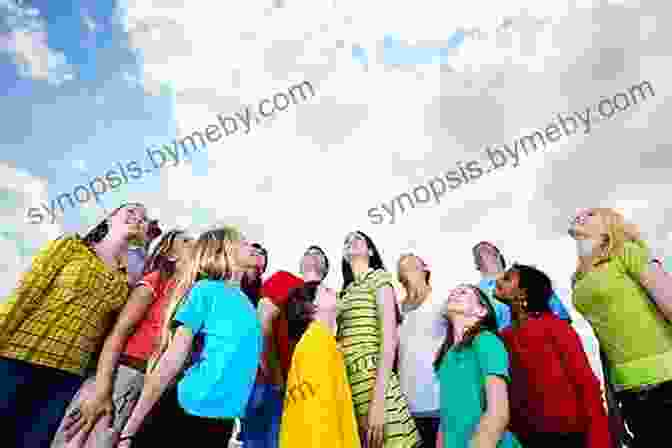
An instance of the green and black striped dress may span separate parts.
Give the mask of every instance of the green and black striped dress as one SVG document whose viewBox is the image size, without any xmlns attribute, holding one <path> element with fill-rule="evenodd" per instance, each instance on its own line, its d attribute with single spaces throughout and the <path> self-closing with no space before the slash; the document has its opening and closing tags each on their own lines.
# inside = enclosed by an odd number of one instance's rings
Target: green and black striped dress
<svg viewBox="0 0 672 448">
<path fill-rule="evenodd" d="M 377 291 L 384 286 L 396 287 L 393 275 L 383 270 L 370 270 L 366 273 L 355 277 L 354 281 L 349 285 L 339 299 L 337 321 L 338 325 L 337 338 L 343 352 L 355 410 L 357 417 L 367 415 L 374 391 L 377 367 L 383 341 L 382 334 L 382 319 L 377 307 Z M 384 448 L 416 448 L 422 446 L 415 423 L 410 413 L 407 400 L 401 391 L 398 375 L 390 370 L 386 390 L 384 442 Z"/>
</svg>

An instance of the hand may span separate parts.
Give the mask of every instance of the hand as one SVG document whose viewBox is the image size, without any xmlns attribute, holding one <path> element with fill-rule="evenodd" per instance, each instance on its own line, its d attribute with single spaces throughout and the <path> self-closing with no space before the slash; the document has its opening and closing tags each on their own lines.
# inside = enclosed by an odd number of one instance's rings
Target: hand
<svg viewBox="0 0 672 448">
<path fill-rule="evenodd" d="M 374 399 L 371 403 L 369 410 L 366 435 L 367 445 L 368 448 L 383 448 L 384 442 L 384 431 L 385 417 L 384 400 L 378 399 Z"/>
<path fill-rule="evenodd" d="M 66 422 L 64 425 L 64 432 L 65 438 L 68 442 L 77 435 L 80 431 L 84 431 L 87 435 L 90 432 L 101 417 L 106 415 L 110 417 L 109 420 L 111 426 L 114 422 L 114 416 L 115 410 L 113 401 L 111 395 L 100 395 L 96 394 L 93 398 L 82 401 L 79 408 L 70 413 L 66 418 Z"/>
</svg>

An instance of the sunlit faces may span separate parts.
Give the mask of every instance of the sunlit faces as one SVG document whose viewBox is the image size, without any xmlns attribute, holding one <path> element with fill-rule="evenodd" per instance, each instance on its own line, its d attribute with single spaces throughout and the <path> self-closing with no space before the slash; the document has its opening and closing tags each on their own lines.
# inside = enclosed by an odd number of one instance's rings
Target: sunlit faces
<svg viewBox="0 0 672 448">
<path fill-rule="evenodd" d="M 576 239 L 582 239 L 595 238 L 604 233 L 606 233 L 606 227 L 602 218 L 592 209 L 580 209 L 574 217 L 570 221 L 568 234 Z"/>
<path fill-rule="evenodd" d="M 476 252 L 478 257 L 477 264 L 479 265 L 482 272 L 497 272 L 503 269 L 503 266 L 501 266 L 501 262 L 499 254 L 496 248 L 489 244 L 482 243 L 478 247 Z"/>
<path fill-rule="evenodd" d="M 400 259 L 398 265 L 398 274 L 402 284 L 407 285 L 411 282 L 423 281 L 426 277 L 427 267 L 423 261 L 418 257 L 412 254 L 404 254 Z"/>
<path fill-rule="evenodd" d="M 181 234 L 176 236 L 173 242 L 171 253 L 169 255 L 170 258 L 181 266 L 184 263 L 190 260 L 193 254 L 193 249 L 195 246 L 195 239 L 183 234 Z"/>
<path fill-rule="evenodd" d="M 349 261 L 355 256 L 364 256 L 368 255 L 368 249 L 366 241 L 363 236 L 356 232 L 351 232 L 346 238 L 344 244 L 344 258 Z"/>
<path fill-rule="evenodd" d="M 517 271 L 511 269 L 507 271 L 500 277 L 496 280 L 495 296 L 497 299 L 506 303 L 510 303 L 517 292 L 519 287 L 520 276 Z"/>
<path fill-rule="evenodd" d="M 136 239 L 145 240 L 148 228 L 149 220 L 146 213 L 146 208 L 141 204 L 126 204 L 107 219 L 111 230 L 122 233 L 129 239 Z"/>
<path fill-rule="evenodd" d="M 324 271 L 326 263 L 324 256 L 320 250 L 316 248 L 309 248 L 304 254 L 301 260 L 300 265 L 300 271 L 302 274 L 306 272 L 317 272 L 324 275 Z"/>
<path fill-rule="evenodd" d="M 452 314 L 460 314 L 465 316 L 482 318 L 487 315 L 487 309 L 481 302 L 481 300 L 478 294 L 473 288 L 466 286 L 458 286 L 450 291 L 445 306 L 445 313 L 450 316 Z"/>
</svg>

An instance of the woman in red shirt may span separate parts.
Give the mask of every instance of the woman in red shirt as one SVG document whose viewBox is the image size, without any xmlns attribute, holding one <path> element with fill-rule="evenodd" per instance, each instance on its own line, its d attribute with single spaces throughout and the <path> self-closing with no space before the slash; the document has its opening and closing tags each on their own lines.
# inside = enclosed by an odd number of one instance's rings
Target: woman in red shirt
<svg viewBox="0 0 672 448">
<path fill-rule="evenodd" d="M 522 265 L 515 265 L 498 279 L 495 291 L 496 297 L 511 308 L 513 325 L 500 332 L 510 354 L 512 379 L 510 388 L 511 410 L 511 429 L 526 448 L 570 447 L 575 448 L 610 448 L 610 439 L 607 415 L 602 400 L 599 382 L 592 370 L 577 333 L 568 323 L 555 316 L 550 310 L 549 301 L 553 293 L 551 281 L 546 274 L 533 267 Z"/>
<path fill-rule="evenodd" d="M 181 266 L 181 262 L 188 257 L 193 238 L 182 230 L 173 230 L 166 233 L 154 248 L 145 265 L 143 276 L 132 293 L 114 328 L 106 340 L 99 360 L 96 377 L 88 379 L 74 401 L 73 409 L 66 414 L 60 432 L 51 447 L 105 447 L 103 440 L 113 441 L 114 433 L 106 428 L 121 430 L 143 388 L 144 373 L 153 354 L 162 329 L 164 309 L 167 305 L 168 293 L 175 285 L 175 275 Z M 147 437 L 152 426 L 148 425 Z"/>
</svg>

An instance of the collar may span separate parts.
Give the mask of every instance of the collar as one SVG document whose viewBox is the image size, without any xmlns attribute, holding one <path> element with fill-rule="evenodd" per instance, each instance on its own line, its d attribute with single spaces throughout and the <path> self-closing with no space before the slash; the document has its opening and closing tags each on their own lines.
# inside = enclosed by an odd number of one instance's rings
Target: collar
<svg viewBox="0 0 672 448">
<path fill-rule="evenodd" d="M 366 271 L 358 274 L 354 274 L 354 281 L 357 282 L 363 281 L 365 279 L 373 272 L 376 271 L 372 268 L 370 268 Z"/>
</svg>

